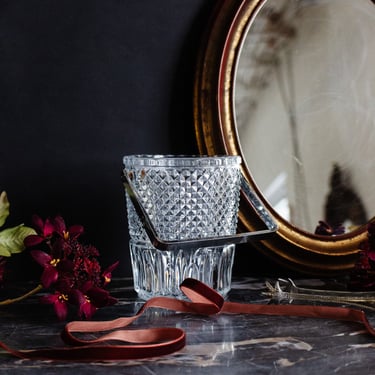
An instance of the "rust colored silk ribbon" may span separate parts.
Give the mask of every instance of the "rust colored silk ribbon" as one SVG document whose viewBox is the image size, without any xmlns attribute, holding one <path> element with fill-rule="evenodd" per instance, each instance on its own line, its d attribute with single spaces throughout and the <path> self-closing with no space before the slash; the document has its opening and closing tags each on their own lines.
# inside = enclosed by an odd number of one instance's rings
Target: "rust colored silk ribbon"
<svg viewBox="0 0 375 375">
<path fill-rule="evenodd" d="M 27 359 L 76 361 L 96 361 L 138 359 L 156 357 L 173 353 L 185 347 L 185 333 L 182 329 L 174 328 L 123 329 L 143 314 L 145 310 L 152 307 L 187 313 L 203 315 L 226 314 L 245 314 L 294 316 L 331 319 L 356 322 L 363 324 L 369 334 L 375 336 L 375 329 L 369 324 L 364 311 L 340 307 L 303 305 L 273 305 L 227 302 L 213 289 L 195 279 L 186 279 L 181 285 L 181 289 L 190 300 L 186 301 L 165 297 L 154 297 L 144 303 L 135 316 L 119 318 L 111 321 L 74 321 L 67 324 L 61 334 L 62 339 L 69 346 L 54 348 L 23 350 L 15 350 L 0 342 L 0 347 L 16 357 Z M 102 334 L 96 338 L 88 340 L 81 339 L 77 335 L 86 333 Z"/>
</svg>

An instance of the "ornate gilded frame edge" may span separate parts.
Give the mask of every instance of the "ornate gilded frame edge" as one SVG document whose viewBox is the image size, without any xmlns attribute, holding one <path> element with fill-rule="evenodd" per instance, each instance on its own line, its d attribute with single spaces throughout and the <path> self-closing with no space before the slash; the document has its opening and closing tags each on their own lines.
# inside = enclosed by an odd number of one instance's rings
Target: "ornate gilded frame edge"
<svg viewBox="0 0 375 375">
<path fill-rule="evenodd" d="M 242 40 L 247 29 L 259 10 L 266 0 L 224 0 L 217 3 L 203 40 L 198 60 L 194 88 L 194 124 L 199 153 L 209 155 L 224 154 L 243 155 L 236 130 L 233 100 L 234 79 L 237 59 L 241 48 Z M 264 199 L 263 203 L 275 218 L 279 228 L 276 234 L 265 240 L 252 244 L 256 249 L 283 266 L 305 274 L 331 276 L 347 272 L 352 269 L 356 260 L 360 244 L 365 239 L 367 234 L 364 227 L 345 235 L 332 237 L 315 235 L 304 231 L 292 225 L 279 216 Z M 241 227 L 245 231 L 258 230 L 262 223 L 248 200 L 242 195 L 239 218 Z M 255 192 L 261 197 L 263 197 L 252 178 L 251 173 L 244 162 L 242 168 L 242 172 Z"/>
</svg>

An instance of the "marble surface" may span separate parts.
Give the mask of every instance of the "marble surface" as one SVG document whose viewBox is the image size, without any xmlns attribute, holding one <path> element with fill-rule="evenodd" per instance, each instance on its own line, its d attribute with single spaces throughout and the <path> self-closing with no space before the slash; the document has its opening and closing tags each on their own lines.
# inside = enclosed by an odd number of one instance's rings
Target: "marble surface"
<svg viewBox="0 0 375 375">
<path fill-rule="evenodd" d="M 146 312 L 133 326 L 140 327 L 162 326 L 183 328 L 187 334 L 187 345 L 181 350 L 173 354 L 152 359 L 89 363 L 74 363 L 22 360 L 13 357 L 0 350 L 0 373 L 21 375 L 37 373 L 50 374 L 70 374 L 74 373 L 95 375 L 96 373 L 115 374 L 228 374 L 372 374 L 375 370 L 375 337 L 369 336 L 359 324 L 332 320 L 291 317 L 241 315 L 219 315 L 207 317 L 188 314 L 180 314 L 154 309 Z M 25 301 L 1 308 L 0 313 L 0 340 L 17 349 L 26 349 L 50 346 L 63 346 L 59 336 L 64 323 L 57 322 L 49 306 L 40 305 L 36 296 Z M 94 320 L 107 320 L 122 316 L 134 315 L 142 303 L 133 291 L 130 279 L 113 281 L 112 294 L 120 300 L 115 306 L 102 309 L 94 316 Z M 268 303 L 269 299 L 261 294 L 265 289 L 265 279 L 242 278 L 233 280 L 233 288 L 227 300 L 250 303 Z M 295 280 L 301 286 L 309 286 L 315 288 L 325 288 L 328 282 L 311 278 L 309 280 Z M 371 311 L 367 317 L 375 322 L 375 313 Z M 340 284 L 335 280 L 329 280 L 331 287 Z"/>
</svg>

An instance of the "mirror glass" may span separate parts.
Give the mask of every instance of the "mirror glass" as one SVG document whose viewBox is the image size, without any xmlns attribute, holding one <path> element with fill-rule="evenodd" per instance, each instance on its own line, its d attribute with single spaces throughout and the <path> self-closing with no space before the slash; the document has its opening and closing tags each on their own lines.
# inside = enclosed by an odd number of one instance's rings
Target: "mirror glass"
<svg viewBox="0 0 375 375">
<path fill-rule="evenodd" d="M 346 233 L 366 223 L 375 214 L 375 189 L 372 184 L 375 174 L 375 71 L 375 7 L 371 0 L 267 0 L 263 4 L 247 31 L 242 43 L 235 76 L 233 101 L 237 131 L 245 162 L 257 186 L 273 209 L 284 219 L 305 231 L 314 233 L 319 221 L 323 220 L 332 226 L 344 225 Z"/>
</svg>

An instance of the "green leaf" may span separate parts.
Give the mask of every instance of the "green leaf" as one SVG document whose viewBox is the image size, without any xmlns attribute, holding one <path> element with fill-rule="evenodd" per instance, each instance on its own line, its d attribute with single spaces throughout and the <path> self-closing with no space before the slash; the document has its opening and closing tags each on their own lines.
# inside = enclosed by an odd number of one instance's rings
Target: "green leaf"
<svg viewBox="0 0 375 375">
<path fill-rule="evenodd" d="M 36 234 L 35 230 L 22 224 L 15 227 L 2 230 L 0 233 L 0 256 L 10 257 L 13 254 L 22 252 L 25 249 L 24 242 L 25 237 L 32 234 Z"/>
<path fill-rule="evenodd" d="M 9 215 L 9 207 L 10 205 L 8 200 L 7 195 L 5 191 L 2 191 L 0 195 L 0 227 L 3 226 L 6 220 Z"/>
</svg>

